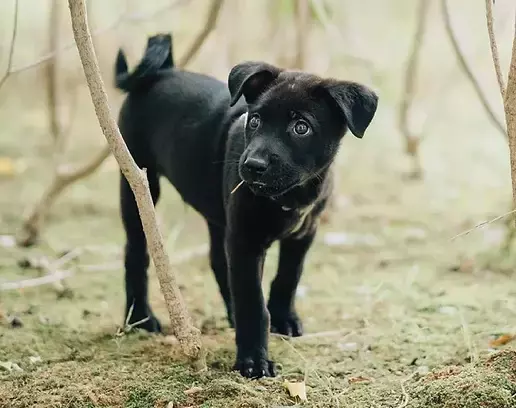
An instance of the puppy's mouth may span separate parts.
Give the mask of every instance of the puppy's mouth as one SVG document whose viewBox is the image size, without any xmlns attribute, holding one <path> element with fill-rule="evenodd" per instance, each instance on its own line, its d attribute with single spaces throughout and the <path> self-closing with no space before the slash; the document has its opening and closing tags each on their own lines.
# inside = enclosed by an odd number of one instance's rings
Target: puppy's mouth
<svg viewBox="0 0 516 408">
<path fill-rule="evenodd" d="M 274 198 L 281 196 L 297 186 L 299 183 L 297 182 L 284 186 L 269 184 L 259 180 L 243 180 L 248 186 L 254 194 L 267 197 Z"/>
</svg>

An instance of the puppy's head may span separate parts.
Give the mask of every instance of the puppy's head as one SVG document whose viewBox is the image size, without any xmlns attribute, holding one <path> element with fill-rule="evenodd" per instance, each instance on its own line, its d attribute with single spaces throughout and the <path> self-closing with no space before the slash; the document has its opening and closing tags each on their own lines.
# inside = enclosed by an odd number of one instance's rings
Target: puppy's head
<svg viewBox="0 0 516 408">
<path fill-rule="evenodd" d="M 229 75 L 228 84 L 231 95 L 231 107 L 243 96 L 248 105 L 248 111 L 245 123 L 245 149 L 240 159 L 239 166 L 240 176 L 255 193 L 272 197 L 280 195 L 317 177 L 331 164 L 337 152 L 340 140 L 348 129 L 358 138 L 362 138 L 376 111 L 378 98 L 372 90 L 358 83 L 321 78 L 307 73 L 287 71 L 262 62 L 244 62 L 233 67 Z"/>
</svg>

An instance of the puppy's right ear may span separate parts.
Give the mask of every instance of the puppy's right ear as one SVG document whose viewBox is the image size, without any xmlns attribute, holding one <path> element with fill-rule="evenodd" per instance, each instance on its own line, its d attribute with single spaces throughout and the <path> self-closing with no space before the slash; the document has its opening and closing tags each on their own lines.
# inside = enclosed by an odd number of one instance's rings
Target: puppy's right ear
<svg viewBox="0 0 516 408">
<path fill-rule="evenodd" d="M 250 103 L 254 102 L 257 98 L 267 87 L 272 82 L 278 77 L 282 70 L 272 65 L 261 62 L 248 61 L 238 64 L 231 69 L 228 79 L 228 85 L 231 96 L 230 106 L 234 106 L 241 96 L 244 95 L 246 102 Z"/>
</svg>

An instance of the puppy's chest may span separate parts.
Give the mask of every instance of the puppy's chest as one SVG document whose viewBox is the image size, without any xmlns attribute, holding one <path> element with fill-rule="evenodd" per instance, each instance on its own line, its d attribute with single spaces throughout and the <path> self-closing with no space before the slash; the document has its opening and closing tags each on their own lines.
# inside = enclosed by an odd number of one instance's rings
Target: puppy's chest
<svg viewBox="0 0 516 408">
<path fill-rule="evenodd" d="M 285 221 L 282 236 L 282 238 L 290 237 L 295 238 L 300 238 L 308 233 L 312 232 L 316 225 L 318 215 L 318 211 L 316 211 L 316 204 L 311 204 L 303 209 L 284 209 L 284 219 Z"/>
</svg>

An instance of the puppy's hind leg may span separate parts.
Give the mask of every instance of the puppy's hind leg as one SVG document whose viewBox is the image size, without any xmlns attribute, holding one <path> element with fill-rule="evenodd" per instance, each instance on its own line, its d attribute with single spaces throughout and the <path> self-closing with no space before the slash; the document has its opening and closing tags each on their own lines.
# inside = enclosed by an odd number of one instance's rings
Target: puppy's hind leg
<svg viewBox="0 0 516 408">
<path fill-rule="evenodd" d="M 120 200 L 122 219 L 126 235 L 125 258 L 126 320 L 130 310 L 129 324 L 133 324 L 143 320 L 145 320 L 136 327 L 145 329 L 150 332 L 160 332 L 161 328 L 160 324 L 153 314 L 148 303 L 148 284 L 147 269 L 149 265 L 149 256 L 147 250 L 147 245 L 136 202 L 132 191 L 125 177 L 121 173 L 120 184 Z M 160 196 L 159 176 L 154 172 L 149 169 L 147 173 L 151 195 L 155 206 Z"/>
<path fill-rule="evenodd" d="M 234 318 L 231 301 L 228 270 L 227 261 L 224 246 L 224 228 L 209 223 L 208 225 L 210 237 L 210 263 L 220 290 L 226 309 L 229 323 L 231 327 L 234 327 Z"/>
</svg>

